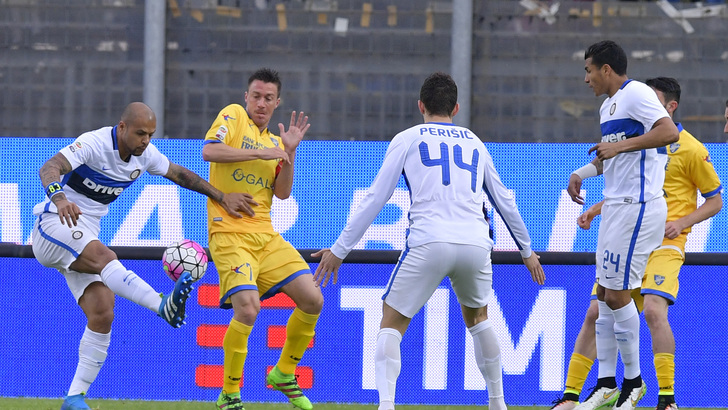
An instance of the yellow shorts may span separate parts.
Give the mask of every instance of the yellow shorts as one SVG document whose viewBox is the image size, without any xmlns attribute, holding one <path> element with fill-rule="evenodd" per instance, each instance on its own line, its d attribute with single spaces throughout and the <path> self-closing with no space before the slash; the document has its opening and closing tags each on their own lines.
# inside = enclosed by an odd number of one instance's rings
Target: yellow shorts
<svg viewBox="0 0 728 410">
<path fill-rule="evenodd" d="M 639 311 L 641 312 L 643 307 L 643 295 L 650 294 L 660 296 L 666 299 L 670 305 L 675 303 L 679 287 L 679 282 L 678 278 L 679 272 L 684 262 L 684 256 L 678 249 L 669 247 L 663 247 L 652 252 L 649 258 L 642 281 L 641 288 L 632 289 L 631 293 Z M 597 282 L 594 283 L 591 298 L 596 299 Z"/>
<path fill-rule="evenodd" d="M 219 276 L 220 300 L 220 308 L 231 309 L 230 295 L 243 290 L 257 290 L 262 301 L 273 296 L 285 285 L 300 275 L 311 274 L 309 266 L 303 259 L 298 251 L 278 233 L 218 233 L 211 234 L 209 242 L 209 248 Z"/>
<path fill-rule="evenodd" d="M 641 293 L 643 295 L 650 294 L 660 296 L 666 299 L 670 305 L 674 304 L 679 288 L 679 282 L 678 278 L 679 272 L 684 262 L 684 255 L 677 249 L 665 247 L 656 250 L 650 255 L 643 279 Z"/>
</svg>

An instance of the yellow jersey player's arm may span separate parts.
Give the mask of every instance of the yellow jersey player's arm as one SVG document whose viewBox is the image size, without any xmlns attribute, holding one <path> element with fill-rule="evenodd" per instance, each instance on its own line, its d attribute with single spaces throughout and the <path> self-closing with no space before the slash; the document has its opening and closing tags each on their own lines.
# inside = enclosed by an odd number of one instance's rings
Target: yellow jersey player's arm
<svg viewBox="0 0 728 410">
<path fill-rule="evenodd" d="M 586 230 L 590 229 L 591 223 L 596 216 L 601 214 L 602 208 L 605 201 L 603 200 L 593 205 L 584 212 L 577 218 L 577 222 L 580 228 Z"/>
<path fill-rule="evenodd" d="M 311 125 L 308 121 L 308 117 L 301 111 L 297 117 L 294 110 L 291 115 L 290 121 L 287 131 L 282 123 L 278 123 L 281 138 L 285 151 L 288 155 L 289 161 L 280 163 L 281 168 L 276 177 L 273 191 L 276 197 L 283 200 L 287 199 L 290 195 L 292 190 L 296 150 Z"/>
<path fill-rule="evenodd" d="M 290 161 L 289 156 L 285 151 L 278 147 L 267 148 L 263 149 L 249 149 L 235 148 L 223 143 L 208 143 L 203 146 L 202 153 L 203 160 L 208 162 L 229 163 L 249 161 L 258 159 L 267 160 L 277 159 L 281 160 L 285 163 Z"/>
<path fill-rule="evenodd" d="M 275 182 L 273 187 L 273 191 L 276 197 L 282 200 L 288 199 L 292 191 L 294 170 L 294 164 L 296 153 L 294 149 L 293 151 L 288 153 L 290 161 L 288 162 L 282 162 L 280 165 L 280 171 L 276 177 Z"/>
<path fill-rule="evenodd" d="M 685 186 L 693 189 L 693 201 L 696 201 L 696 188 L 705 199 L 704 203 L 696 208 L 697 203 L 693 202 L 692 211 L 688 213 L 678 213 L 672 218 L 669 211 L 665 235 L 668 239 L 674 239 L 684 232 L 690 230 L 692 226 L 713 216 L 721 210 L 723 204 L 722 197 L 722 185 L 713 165 L 708 151 L 696 138 L 687 138 L 690 134 L 683 130 L 687 134 L 684 146 L 685 152 L 678 149 L 677 154 L 683 153 L 683 167 L 677 168 L 684 170 L 679 179 Z M 667 186 L 667 180 L 674 174 L 669 171 L 666 175 L 666 186 L 665 190 L 667 195 L 672 195 Z M 671 204 L 668 200 L 668 211 Z"/>
<path fill-rule="evenodd" d="M 703 221 L 717 214 L 722 208 L 723 204 L 721 192 L 704 200 L 706 201 L 694 211 L 689 214 L 674 221 L 669 221 L 666 223 L 665 236 L 670 239 L 674 239 L 680 235 L 685 229 L 690 228 L 694 225 Z"/>
</svg>

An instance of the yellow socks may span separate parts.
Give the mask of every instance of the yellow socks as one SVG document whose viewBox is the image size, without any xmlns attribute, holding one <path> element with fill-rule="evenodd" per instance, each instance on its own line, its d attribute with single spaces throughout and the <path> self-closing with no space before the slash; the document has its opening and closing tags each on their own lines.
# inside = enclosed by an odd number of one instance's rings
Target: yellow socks
<svg viewBox="0 0 728 410">
<path fill-rule="evenodd" d="M 578 397 L 594 362 L 595 361 L 577 353 L 575 351 L 571 356 L 568 369 L 565 389 L 564 393 L 569 393 L 574 394 Z"/>
<path fill-rule="evenodd" d="M 253 327 L 244 324 L 232 318 L 223 340 L 224 358 L 224 379 L 223 390 L 228 394 L 236 393 L 240 391 L 240 384 L 244 365 L 247 354 L 247 349 L 248 339 Z"/>
<path fill-rule="evenodd" d="M 297 365 L 315 334 L 315 326 L 318 320 L 319 314 L 308 314 L 297 308 L 295 308 L 288 321 L 286 328 L 286 339 L 277 366 L 280 371 L 285 374 L 294 374 Z"/>
<path fill-rule="evenodd" d="M 656 373 L 659 389 L 658 395 L 674 395 L 674 371 L 675 367 L 674 358 L 674 354 L 666 353 L 656 353 L 654 356 L 654 365 Z"/>
</svg>

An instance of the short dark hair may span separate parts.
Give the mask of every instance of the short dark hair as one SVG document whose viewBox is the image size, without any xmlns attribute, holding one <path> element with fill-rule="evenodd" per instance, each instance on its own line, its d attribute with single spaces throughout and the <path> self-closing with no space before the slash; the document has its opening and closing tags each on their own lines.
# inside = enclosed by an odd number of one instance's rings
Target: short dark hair
<svg viewBox="0 0 728 410">
<path fill-rule="evenodd" d="M 278 91 L 278 95 L 280 96 L 282 85 L 278 72 L 272 69 L 268 68 L 261 68 L 256 71 L 249 77 L 248 82 L 248 88 L 253 81 L 257 80 L 261 81 L 265 83 L 272 83 L 276 84 Z"/>
<path fill-rule="evenodd" d="M 646 80 L 646 84 L 654 89 L 658 90 L 662 92 L 665 98 L 666 102 L 675 101 L 679 104 L 680 101 L 681 91 L 680 85 L 676 79 L 668 77 L 657 77 Z"/>
<path fill-rule="evenodd" d="M 586 50 L 584 60 L 592 58 L 592 64 L 599 68 L 606 64 L 608 64 L 617 75 L 625 75 L 627 70 L 627 56 L 623 49 L 613 41 L 609 40 L 605 40 L 592 45 Z"/>
<path fill-rule="evenodd" d="M 445 116 L 451 116 L 457 104 L 457 86 L 451 75 L 441 72 L 436 72 L 427 77 L 420 90 L 420 101 L 424 104 L 425 108 L 430 115 Z"/>
<path fill-rule="evenodd" d="M 728 100 L 726 100 L 726 107 L 728 107 Z"/>
</svg>

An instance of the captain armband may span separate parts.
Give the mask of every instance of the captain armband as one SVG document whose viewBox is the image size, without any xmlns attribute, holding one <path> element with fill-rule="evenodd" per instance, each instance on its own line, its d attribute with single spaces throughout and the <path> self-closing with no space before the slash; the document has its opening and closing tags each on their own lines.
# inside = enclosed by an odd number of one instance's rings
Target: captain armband
<svg viewBox="0 0 728 410">
<path fill-rule="evenodd" d="M 59 182 L 53 182 L 46 187 L 45 192 L 46 194 L 49 199 L 56 194 L 64 192 L 62 187 Z"/>
<path fill-rule="evenodd" d="M 598 171 L 596 166 L 593 163 L 589 163 L 584 166 L 578 169 L 573 171 L 572 174 L 576 174 L 578 176 L 583 180 L 589 177 L 593 177 L 598 175 Z"/>
</svg>

